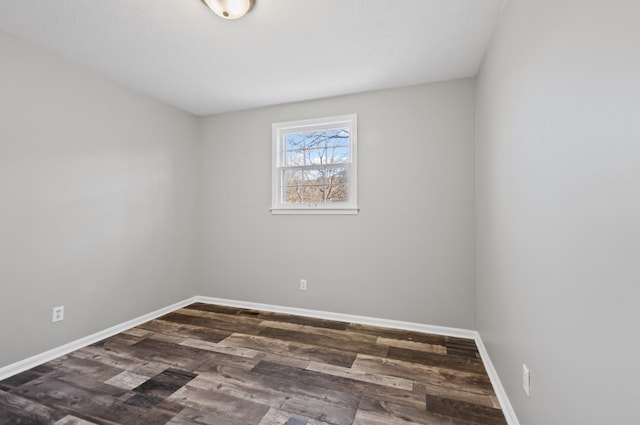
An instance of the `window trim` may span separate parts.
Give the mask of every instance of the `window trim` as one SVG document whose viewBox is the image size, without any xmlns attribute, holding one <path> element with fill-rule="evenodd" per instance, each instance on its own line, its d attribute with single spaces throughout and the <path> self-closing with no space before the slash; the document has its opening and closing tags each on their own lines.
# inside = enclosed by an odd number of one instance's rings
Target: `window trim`
<svg viewBox="0 0 640 425">
<path fill-rule="evenodd" d="M 272 124 L 272 206 L 270 210 L 272 214 L 358 214 L 359 210 L 357 200 L 357 113 L 343 115 L 275 123 Z M 320 129 L 348 125 L 350 129 L 350 149 L 351 161 L 348 166 L 349 172 L 349 201 L 337 203 L 320 203 L 293 205 L 281 202 L 281 183 L 280 178 L 281 166 L 282 138 L 284 134 L 297 130 L 302 131 L 311 131 L 315 128 Z"/>
</svg>

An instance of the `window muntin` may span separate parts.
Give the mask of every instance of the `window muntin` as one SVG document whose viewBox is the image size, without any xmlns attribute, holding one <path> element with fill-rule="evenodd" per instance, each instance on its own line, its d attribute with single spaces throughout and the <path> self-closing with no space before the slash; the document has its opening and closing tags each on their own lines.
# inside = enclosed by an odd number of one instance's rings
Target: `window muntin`
<svg viewBox="0 0 640 425">
<path fill-rule="evenodd" d="M 273 198 L 272 213 L 309 213 L 309 211 L 319 211 L 323 213 L 357 213 L 356 162 L 357 116 L 353 114 L 343 116 L 273 124 L 273 149 L 274 153 L 273 176 Z"/>
</svg>

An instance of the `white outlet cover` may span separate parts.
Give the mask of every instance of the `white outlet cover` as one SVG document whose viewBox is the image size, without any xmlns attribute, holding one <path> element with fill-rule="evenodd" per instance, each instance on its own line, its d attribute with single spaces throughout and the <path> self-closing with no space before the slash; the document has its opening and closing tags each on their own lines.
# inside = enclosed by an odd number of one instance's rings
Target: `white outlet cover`
<svg viewBox="0 0 640 425">
<path fill-rule="evenodd" d="M 64 319 L 64 306 L 58 306 L 53 308 L 52 322 L 56 322 L 61 321 Z"/>
</svg>

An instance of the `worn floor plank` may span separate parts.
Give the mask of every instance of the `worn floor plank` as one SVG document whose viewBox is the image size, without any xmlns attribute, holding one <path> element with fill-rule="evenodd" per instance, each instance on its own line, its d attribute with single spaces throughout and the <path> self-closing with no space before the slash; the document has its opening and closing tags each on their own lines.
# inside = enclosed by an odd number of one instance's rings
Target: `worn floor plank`
<svg viewBox="0 0 640 425">
<path fill-rule="evenodd" d="M 195 303 L 184 308 L 4 380 L 0 382 L 0 424 L 25 425 L 311 425 L 506 425 L 505 420 L 474 341 L 460 338 L 223 306 Z"/>
</svg>

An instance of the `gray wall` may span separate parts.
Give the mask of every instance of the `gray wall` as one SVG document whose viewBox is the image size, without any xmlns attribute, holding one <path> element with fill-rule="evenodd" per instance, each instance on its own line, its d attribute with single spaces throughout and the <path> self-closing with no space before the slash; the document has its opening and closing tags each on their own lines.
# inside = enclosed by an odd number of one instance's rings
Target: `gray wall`
<svg viewBox="0 0 640 425">
<path fill-rule="evenodd" d="M 474 80 L 465 80 L 285 105 L 208 117 L 202 121 L 202 268 L 203 295 L 456 327 L 474 328 L 474 137 L 475 115 Z M 343 114 L 358 113 L 359 197 L 360 214 L 353 216 L 271 215 L 271 123 Z M 309 290 L 301 293 L 298 286 L 301 278 L 307 279 Z"/>
<path fill-rule="evenodd" d="M 615 424 L 638 423 L 640 360 L 640 101 L 640 1 L 516 0 L 509 1 L 478 80 L 477 202 L 477 324 L 522 425 Z M 521 366 L 524 362 L 531 368 L 531 396 L 527 399 L 521 388 Z"/>
<path fill-rule="evenodd" d="M 195 117 L 126 90 L 115 84 L 9 36 L 0 34 L 1 63 L 0 78 L 0 367 L 195 295 L 196 182 L 197 121 Z M 66 320 L 51 324 L 52 306 L 66 305 Z"/>
</svg>

